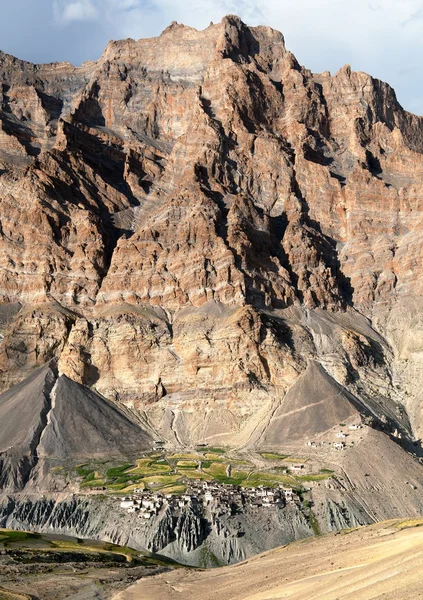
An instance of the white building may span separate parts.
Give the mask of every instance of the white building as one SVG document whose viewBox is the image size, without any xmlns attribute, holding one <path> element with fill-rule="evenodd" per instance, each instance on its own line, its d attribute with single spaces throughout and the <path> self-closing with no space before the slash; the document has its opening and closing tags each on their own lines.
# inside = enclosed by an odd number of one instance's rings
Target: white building
<svg viewBox="0 0 423 600">
<path fill-rule="evenodd" d="M 211 502 L 213 500 L 213 496 L 211 492 L 210 491 L 206 491 L 204 495 L 204 501 L 207 503 Z"/>
<path fill-rule="evenodd" d="M 292 488 L 284 488 L 283 491 L 284 496 L 287 501 L 293 500 L 293 497 L 294 493 Z"/>
</svg>

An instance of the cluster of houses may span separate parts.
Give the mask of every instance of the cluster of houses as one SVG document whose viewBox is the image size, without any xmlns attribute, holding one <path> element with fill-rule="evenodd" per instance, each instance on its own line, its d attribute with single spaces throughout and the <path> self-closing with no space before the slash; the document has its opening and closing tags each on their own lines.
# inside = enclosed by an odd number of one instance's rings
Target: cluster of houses
<svg viewBox="0 0 423 600">
<path fill-rule="evenodd" d="M 146 493 L 141 489 L 135 489 L 134 494 L 130 497 L 126 497 L 120 502 L 120 507 L 124 509 L 129 513 L 138 513 L 139 517 L 142 518 L 149 519 L 157 515 L 163 506 L 165 501 L 163 495 L 159 494 L 150 494 Z"/>
<path fill-rule="evenodd" d="M 337 441 L 332 443 L 323 441 L 320 442 L 308 441 L 306 446 L 314 448 L 330 445 L 332 446 L 334 450 L 341 450 L 346 447 L 346 443 L 342 441 Z M 346 439 L 349 435 L 343 431 L 336 432 L 336 438 L 341 439 Z M 352 431 L 363 429 L 361 424 L 352 424 L 347 428 Z"/>
<path fill-rule="evenodd" d="M 273 488 L 261 486 L 254 488 L 246 488 L 241 486 L 220 484 L 216 482 L 193 481 L 188 487 L 186 493 L 179 495 L 152 492 L 141 489 L 135 489 L 132 495 L 121 499 L 120 507 L 130 513 L 136 513 L 139 518 L 149 519 L 157 515 L 163 507 L 169 507 L 177 510 L 193 506 L 209 507 L 215 509 L 226 509 L 238 511 L 247 506 L 256 507 L 272 507 L 281 508 L 289 503 L 299 501 L 296 492 L 291 488 Z"/>
</svg>

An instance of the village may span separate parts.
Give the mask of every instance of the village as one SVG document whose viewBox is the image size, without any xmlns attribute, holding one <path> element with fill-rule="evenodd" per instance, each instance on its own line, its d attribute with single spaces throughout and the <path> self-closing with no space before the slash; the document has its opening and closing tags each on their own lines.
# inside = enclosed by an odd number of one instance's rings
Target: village
<svg viewBox="0 0 423 600">
<path fill-rule="evenodd" d="M 266 508 L 283 508 L 289 503 L 298 503 L 299 499 L 295 490 L 291 488 L 274 488 L 261 486 L 256 488 L 248 488 L 236 485 L 221 484 L 216 482 L 206 482 L 198 480 L 190 483 L 185 493 L 180 495 L 156 493 L 139 488 L 133 490 L 132 494 L 123 498 L 120 503 L 120 507 L 130 513 L 137 514 L 139 518 L 149 519 L 157 516 L 162 509 L 168 507 L 175 510 L 185 509 L 191 507 L 205 507 L 235 514 L 241 512 L 245 507 Z"/>
<path fill-rule="evenodd" d="M 345 449 L 347 445 L 346 441 L 337 441 L 333 442 L 329 441 L 320 441 L 318 442 L 309 440 L 306 445 L 311 448 L 316 448 L 325 446 L 325 445 L 330 447 L 334 450 L 337 451 Z M 346 440 L 350 434 L 342 430 L 341 430 L 336 433 L 336 438 L 339 440 Z M 351 432 L 361 430 L 363 425 L 354 423 L 348 426 L 348 430 Z"/>
</svg>

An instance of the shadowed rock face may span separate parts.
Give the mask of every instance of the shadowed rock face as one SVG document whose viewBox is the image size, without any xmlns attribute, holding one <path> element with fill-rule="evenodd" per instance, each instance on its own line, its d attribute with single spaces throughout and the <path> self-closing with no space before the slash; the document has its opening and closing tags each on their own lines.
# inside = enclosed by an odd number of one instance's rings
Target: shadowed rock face
<svg viewBox="0 0 423 600">
<path fill-rule="evenodd" d="M 77 67 L 68 64 L 32 65 L 0 53 L 0 290 L 1 312 L 0 383 L 4 391 L 31 375 L 40 368 L 57 358 L 60 377 L 55 390 L 57 416 L 67 422 L 41 439 L 46 452 L 74 452 L 71 425 L 74 411 L 89 429 L 91 414 L 98 414 L 100 424 L 116 417 L 116 410 L 86 388 L 94 386 L 104 397 L 120 402 L 140 415 L 159 436 L 179 445 L 203 442 L 276 448 L 290 440 L 305 440 L 360 412 L 391 433 L 396 429 L 405 439 L 419 438 L 423 429 L 421 386 L 421 311 L 422 233 L 420 192 L 423 169 L 423 119 L 403 111 L 389 85 L 346 67 L 334 75 L 310 73 L 286 50 L 282 34 L 267 27 L 249 28 L 233 15 L 202 32 L 174 23 L 156 39 L 110 42 L 100 60 Z M 31 428 L 45 408 L 41 382 L 27 418 Z M 106 442 L 121 450 L 116 438 L 108 438 L 103 429 L 99 439 L 89 430 L 99 448 Z M 13 391 L 13 404 L 23 402 Z"/>
</svg>

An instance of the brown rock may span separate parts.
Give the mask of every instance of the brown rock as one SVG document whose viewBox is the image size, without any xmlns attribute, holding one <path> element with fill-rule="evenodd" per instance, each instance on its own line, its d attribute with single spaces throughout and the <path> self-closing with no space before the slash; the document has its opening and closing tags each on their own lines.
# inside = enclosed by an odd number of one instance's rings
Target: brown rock
<svg viewBox="0 0 423 600">
<path fill-rule="evenodd" d="M 266 27 L 249 28 L 233 15 L 201 32 L 173 23 L 158 39 L 111 41 L 100 59 L 75 68 L 68 64 L 32 65 L 0 53 L 1 100 L 0 121 L 0 298 L 3 305 L 19 303 L 25 307 L 2 323 L 3 342 L 0 357 L 3 388 L 23 378 L 23 374 L 57 356 L 61 373 L 135 409 L 163 436 L 182 444 L 204 440 L 232 444 L 280 443 L 271 416 L 292 388 L 313 359 L 331 390 L 343 385 L 347 405 L 354 396 L 364 414 L 374 413 L 410 435 L 420 435 L 423 426 L 419 348 L 408 342 L 414 327 L 421 324 L 420 294 L 423 269 L 421 203 L 423 121 L 403 110 L 389 85 L 345 67 L 336 74 L 316 75 L 301 67 L 285 46 L 282 34 Z M 330 405 L 327 414 L 341 414 Z"/>
</svg>

